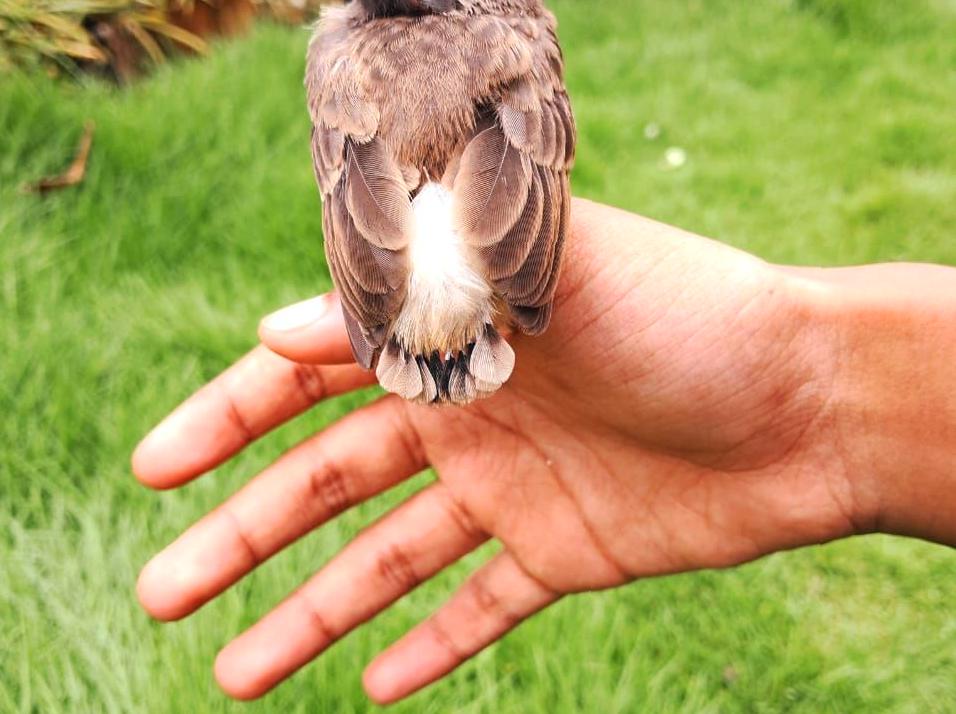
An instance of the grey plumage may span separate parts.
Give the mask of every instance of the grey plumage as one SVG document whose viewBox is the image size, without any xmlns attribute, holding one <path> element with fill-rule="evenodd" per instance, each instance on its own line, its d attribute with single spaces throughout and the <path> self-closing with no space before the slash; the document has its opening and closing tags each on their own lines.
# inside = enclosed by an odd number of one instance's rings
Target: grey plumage
<svg viewBox="0 0 956 714">
<path fill-rule="evenodd" d="M 339 289 L 355 357 L 365 368 L 376 368 L 384 388 L 416 401 L 464 403 L 496 391 L 510 376 L 515 357 L 497 329 L 510 324 L 531 335 L 547 329 L 567 231 L 570 196 L 568 177 L 574 158 L 576 135 L 572 111 L 563 83 L 563 64 L 554 17 L 536 0 L 355 0 L 346 6 L 327 9 L 310 46 L 306 82 L 314 129 L 312 144 L 316 177 L 323 196 L 325 243 L 329 266 Z M 428 183 L 440 182 L 450 194 L 453 234 L 462 241 L 467 265 L 487 286 L 487 299 L 473 296 L 463 302 L 468 318 L 450 316 L 448 329 L 405 329 L 423 297 L 409 294 L 416 268 L 414 200 Z"/>
</svg>

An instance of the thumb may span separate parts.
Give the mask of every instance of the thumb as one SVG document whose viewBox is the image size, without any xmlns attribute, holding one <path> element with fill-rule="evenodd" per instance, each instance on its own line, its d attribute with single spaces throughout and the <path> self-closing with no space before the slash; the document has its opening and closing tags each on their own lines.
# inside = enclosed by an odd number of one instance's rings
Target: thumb
<svg viewBox="0 0 956 714">
<path fill-rule="evenodd" d="M 274 352 L 293 361 L 311 364 L 346 364 L 354 362 L 342 313 L 342 308 L 337 294 L 329 293 L 285 307 L 265 317 L 260 323 L 258 334 L 263 344 Z"/>
</svg>

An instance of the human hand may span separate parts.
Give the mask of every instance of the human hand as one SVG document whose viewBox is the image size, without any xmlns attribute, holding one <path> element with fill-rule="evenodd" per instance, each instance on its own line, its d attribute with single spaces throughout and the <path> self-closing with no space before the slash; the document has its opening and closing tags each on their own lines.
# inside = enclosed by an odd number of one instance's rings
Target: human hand
<svg viewBox="0 0 956 714">
<path fill-rule="evenodd" d="M 287 453 L 148 563 L 137 586 L 144 608 L 162 621 L 185 617 L 293 541 L 351 507 L 432 466 L 440 479 L 364 531 L 296 592 L 221 652 L 215 673 L 226 693 L 239 698 L 257 698 L 408 591 L 493 537 L 503 550 L 471 577 L 443 608 L 380 656 L 365 672 L 365 688 L 375 701 L 392 702 L 441 677 L 526 619 L 568 593 L 618 586 L 638 578 L 693 569 L 731 566 L 777 550 L 819 542 L 867 529 L 872 522 L 870 490 L 852 479 L 840 448 L 833 395 L 840 347 L 831 322 L 814 319 L 817 285 L 728 247 L 606 207 L 578 200 L 573 207 L 573 229 L 551 328 L 542 338 L 513 337 L 518 366 L 510 383 L 494 398 L 463 409 L 419 406 L 388 396 L 347 416 Z M 145 484 L 162 489 L 181 486 L 318 401 L 370 384 L 373 377 L 353 366 L 337 300 L 325 296 L 280 312 L 262 322 L 261 345 L 186 402 L 143 441 L 133 457 L 134 471 Z"/>
</svg>

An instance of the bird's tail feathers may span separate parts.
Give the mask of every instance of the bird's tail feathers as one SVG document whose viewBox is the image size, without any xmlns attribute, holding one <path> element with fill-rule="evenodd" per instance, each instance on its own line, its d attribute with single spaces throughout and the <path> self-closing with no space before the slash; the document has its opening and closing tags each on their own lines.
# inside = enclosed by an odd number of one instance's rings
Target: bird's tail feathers
<svg viewBox="0 0 956 714">
<path fill-rule="evenodd" d="M 491 323 L 487 323 L 480 329 L 476 338 L 460 350 L 443 354 L 435 350 L 429 354 L 413 354 L 406 350 L 394 336 L 390 339 L 380 355 L 376 371 L 378 379 L 383 388 L 406 399 L 423 403 L 465 405 L 495 393 L 508 381 L 514 369 L 515 356 L 511 347 Z"/>
</svg>

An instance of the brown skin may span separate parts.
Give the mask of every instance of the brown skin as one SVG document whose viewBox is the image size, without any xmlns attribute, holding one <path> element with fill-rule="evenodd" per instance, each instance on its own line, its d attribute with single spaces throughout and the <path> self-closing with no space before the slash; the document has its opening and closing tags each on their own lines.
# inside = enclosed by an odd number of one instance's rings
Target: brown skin
<svg viewBox="0 0 956 714">
<path fill-rule="evenodd" d="M 163 621 L 187 616 L 267 558 L 349 506 L 367 499 L 431 465 L 440 480 L 370 527 L 276 609 L 222 650 L 215 673 L 226 692 L 237 698 L 257 698 L 326 649 L 331 643 L 490 537 L 502 543 L 502 551 L 471 578 L 446 606 L 379 657 L 365 673 L 365 688 L 376 702 L 394 702 L 444 675 L 528 617 L 568 593 L 619 586 L 641 577 L 736 565 L 772 552 L 880 529 L 955 543 L 956 377 L 948 367 L 956 351 L 956 271 L 920 265 L 819 272 L 774 267 L 736 250 L 617 210 L 579 201 L 574 206 L 573 234 L 552 327 L 542 339 L 517 338 L 518 367 L 512 382 L 494 398 L 465 409 L 421 407 L 388 396 L 346 417 L 289 452 L 155 558 L 143 571 L 137 588 L 145 609 Z M 181 486 L 317 401 L 369 384 L 371 376 L 352 366 L 337 299 L 322 297 L 263 321 L 260 346 L 191 398 L 139 445 L 133 467 L 141 481 L 157 489 Z"/>
</svg>

